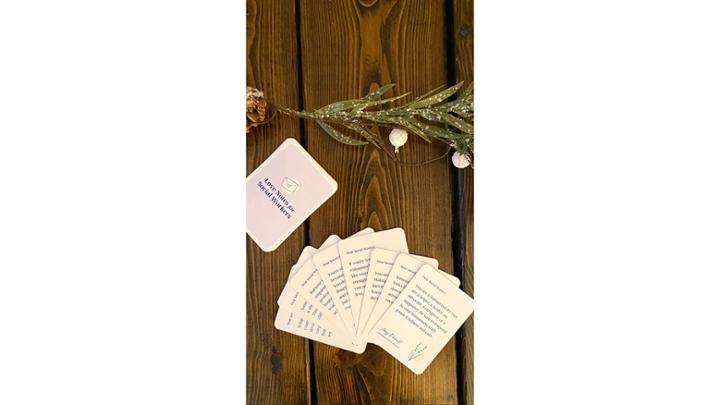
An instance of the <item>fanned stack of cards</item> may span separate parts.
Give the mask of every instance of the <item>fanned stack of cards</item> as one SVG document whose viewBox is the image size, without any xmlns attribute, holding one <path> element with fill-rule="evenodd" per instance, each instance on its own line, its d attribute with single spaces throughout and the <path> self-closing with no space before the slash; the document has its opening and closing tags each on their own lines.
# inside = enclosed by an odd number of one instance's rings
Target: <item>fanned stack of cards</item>
<svg viewBox="0 0 720 405">
<path fill-rule="evenodd" d="M 458 279 L 438 269 L 438 261 L 431 258 L 409 254 L 405 233 L 400 227 L 376 232 L 370 227 L 344 240 L 332 234 L 319 248 L 306 247 L 290 272 L 288 281 L 278 300 L 279 308 L 275 322 L 277 329 L 353 352 L 363 353 L 368 342 L 378 345 L 418 375 L 422 373 L 461 326 L 473 311 L 473 300 L 460 289 Z"/>
</svg>

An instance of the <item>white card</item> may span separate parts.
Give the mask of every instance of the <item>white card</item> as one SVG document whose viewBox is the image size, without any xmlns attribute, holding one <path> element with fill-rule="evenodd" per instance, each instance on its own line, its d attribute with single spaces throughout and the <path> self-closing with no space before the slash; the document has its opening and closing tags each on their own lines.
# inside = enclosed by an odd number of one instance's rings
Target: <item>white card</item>
<svg viewBox="0 0 720 405">
<path fill-rule="evenodd" d="M 311 246 L 305 246 L 298 259 L 298 260 L 290 269 L 290 274 L 288 274 L 288 279 L 277 301 L 278 305 L 282 306 L 281 302 L 288 302 L 290 297 L 297 294 L 290 284 L 290 280 L 295 275 L 302 265 L 312 257 L 318 250 Z M 320 247 L 320 249 L 337 243 L 340 241 L 340 237 L 336 235 L 330 235 Z M 366 228 L 354 235 L 359 235 L 367 231 L 373 232 L 373 228 Z"/>
<path fill-rule="evenodd" d="M 369 334 L 370 341 L 378 345 L 418 375 L 422 373 L 462 325 L 473 311 L 473 299 L 453 284 L 450 280 L 428 265 L 424 265 L 418 272 Z"/>
<path fill-rule="evenodd" d="M 351 336 L 350 331 L 346 329 L 345 324 L 339 315 L 335 304 L 324 285 L 316 269 L 311 260 L 308 260 L 299 267 L 296 273 L 289 282 L 293 290 L 299 294 L 309 303 L 315 307 L 320 309 L 326 319 L 330 319 L 332 323 L 339 325 L 339 329 L 343 329 L 348 336 Z"/>
<path fill-rule="evenodd" d="M 339 335 L 334 331 L 332 326 L 330 326 L 323 321 L 303 313 L 299 313 L 283 307 L 280 307 L 277 314 L 274 325 L 276 329 L 323 343 L 346 350 L 361 353 L 365 350 L 359 350 L 357 346 L 353 344 L 351 339 L 346 336 Z"/>
<path fill-rule="evenodd" d="M 341 264 L 337 244 L 328 247 L 319 251 L 313 255 L 311 260 L 314 264 L 318 275 L 327 289 L 327 293 L 336 305 L 338 314 L 349 332 L 354 336 L 355 330 L 351 309 L 351 304 L 345 280 L 345 275 L 344 270 Z"/>
<path fill-rule="evenodd" d="M 358 353 L 362 352 L 359 346 L 353 343 L 353 339 L 345 334 L 343 325 L 335 325 L 330 318 L 324 316 L 321 308 L 314 306 L 304 298 L 288 284 L 286 284 L 277 302 L 279 306 L 274 325 L 276 329 L 314 340 L 340 348 Z M 291 269 L 290 277 L 296 273 L 300 265 L 304 264 L 317 249 L 310 246 L 304 248 L 298 261 Z M 340 239 L 337 235 L 332 235 L 322 244 L 321 248 L 330 244 L 336 244 Z M 362 232 L 372 231 L 370 227 Z"/>
<path fill-rule="evenodd" d="M 300 309 L 307 313 L 315 316 L 320 320 L 323 315 L 321 309 L 316 307 L 309 303 L 303 298 L 299 294 L 291 285 L 289 281 L 306 261 L 310 259 L 311 255 L 319 250 L 311 246 L 307 246 L 303 250 L 296 264 L 292 266 L 288 277 L 288 281 L 284 287 L 277 301 L 279 306 L 291 307 L 291 309 Z M 337 235 L 332 235 L 319 247 L 321 249 L 334 244 L 341 240 Z M 357 233 L 351 236 L 352 237 L 369 233 L 374 232 L 374 229 L 368 227 Z"/>
<path fill-rule="evenodd" d="M 370 314 L 362 332 L 359 334 L 365 341 L 369 332 L 402 292 L 410 281 L 425 263 L 407 254 L 397 254 L 396 259 L 380 294 L 375 302 L 375 306 Z M 436 270 L 441 273 L 441 276 L 449 279 L 452 284 L 459 286 L 460 282 L 457 278 L 439 270 Z"/>
<path fill-rule="evenodd" d="M 277 301 L 279 307 L 284 307 L 291 311 L 301 311 L 318 319 L 323 319 L 323 314 L 321 308 L 316 307 L 300 296 L 298 292 L 292 288 L 293 287 L 287 281 Z M 291 268 L 288 280 L 296 274 L 300 266 L 306 262 L 318 249 L 307 245 L 303 250 L 297 263 Z M 337 235 L 332 235 L 319 247 L 322 248 L 328 245 L 337 243 L 340 239 Z"/>
<path fill-rule="evenodd" d="M 353 329 L 356 333 L 360 306 L 365 288 L 372 249 L 379 248 L 407 253 L 408 248 L 404 230 L 399 227 L 349 239 L 338 242 L 337 246 L 340 258 L 340 264 L 346 286 L 351 312 Z M 317 253 L 313 258 L 317 257 Z"/>
<path fill-rule="evenodd" d="M 262 250 L 268 252 L 274 250 L 306 219 L 329 198 L 337 191 L 337 183 L 310 155 L 295 139 L 288 138 L 254 171 L 246 178 L 246 231 Z"/>
<path fill-rule="evenodd" d="M 371 250 L 370 260 L 365 291 L 362 296 L 361 304 L 359 310 L 357 330 L 356 336 L 361 336 L 373 310 L 397 257 L 400 252 L 378 248 Z M 414 255 L 409 255 L 422 263 L 431 265 L 433 268 L 437 268 L 439 264 L 436 259 Z"/>
<path fill-rule="evenodd" d="M 308 260 L 299 266 L 297 270 L 289 281 L 290 286 L 311 305 L 319 309 L 328 321 L 334 325 L 338 325 L 337 332 L 354 339 L 354 330 L 348 329 L 338 310 L 339 306 L 335 302 L 330 294 L 312 260 Z M 354 237 L 374 232 L 372 228 L 367 228 L 350 237 Z M 356 352 L 362 352 L 365 348 L 365 342 L 356 342 Z"/>
</svg>

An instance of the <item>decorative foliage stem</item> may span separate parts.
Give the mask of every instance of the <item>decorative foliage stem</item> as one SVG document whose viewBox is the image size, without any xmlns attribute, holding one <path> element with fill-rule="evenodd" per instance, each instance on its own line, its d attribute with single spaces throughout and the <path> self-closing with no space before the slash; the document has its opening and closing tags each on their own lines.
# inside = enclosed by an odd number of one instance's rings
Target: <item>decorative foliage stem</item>
<svg viewBox="0 0 720 405">
<path fill-rule="evenodd" d="M 361 98 L 335 102 L 311 112 L 294 110 L 278 106 L 278 111 L 291 116 L 311 120 L 317 123 L 326 133 L 339 142 L 349 145 L 358 146 L 370 143 L 374 146 L 385 150 L 370 129 L 376 126 L 402 128 L 428 142 L 439 141 L 447 144 L 461 154 L 472 158 L 474 143 L 473 112 L 473 83 L 469 84 L 461 94 L 453 100 L 448 100 L 457 93 L 463 83 L 461 82 L 447 89 L 439 88 L 406 103 L 391 108 L 391 104 L 409 95 L 409 93 L 394 97 L 383 98 L 384 94 L 394 87 L 394 84 L 385 85 Z M 350 131 L 354 136 L 348 135 L 340 129 Z"/>
</svg>

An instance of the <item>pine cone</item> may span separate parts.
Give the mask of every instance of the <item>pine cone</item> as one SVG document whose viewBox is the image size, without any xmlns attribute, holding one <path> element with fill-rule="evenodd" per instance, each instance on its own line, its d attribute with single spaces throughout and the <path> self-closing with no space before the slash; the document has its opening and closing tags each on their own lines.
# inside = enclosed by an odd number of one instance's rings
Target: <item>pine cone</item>
<svg viewBox="0 0 720 405">
<path fill-rule="evenodd" d="M 255 88 L 246 85 L 247 92 L 246 101 L 246 132 L 249 132 L 251 128 L 258 126 L 265 122 L 267 107 L 267 103 L 263 92 Z"/>
</svg>

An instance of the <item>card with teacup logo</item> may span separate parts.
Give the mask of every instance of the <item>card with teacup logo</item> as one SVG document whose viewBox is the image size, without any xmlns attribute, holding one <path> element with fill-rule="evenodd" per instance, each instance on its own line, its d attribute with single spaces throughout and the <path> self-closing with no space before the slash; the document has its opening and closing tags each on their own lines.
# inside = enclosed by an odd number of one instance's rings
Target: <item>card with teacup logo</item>
<svg viewBox="0 0 720 405">
<path fill-rule="evenodd" d="M 337 191 L 337 183 L 294 138 L 290 138 L 285 141 L 253 172 L 246 178 L 246 231 L 262 250 L 267 252 L 275 250 L 296 228 Z"/>
</svg>

